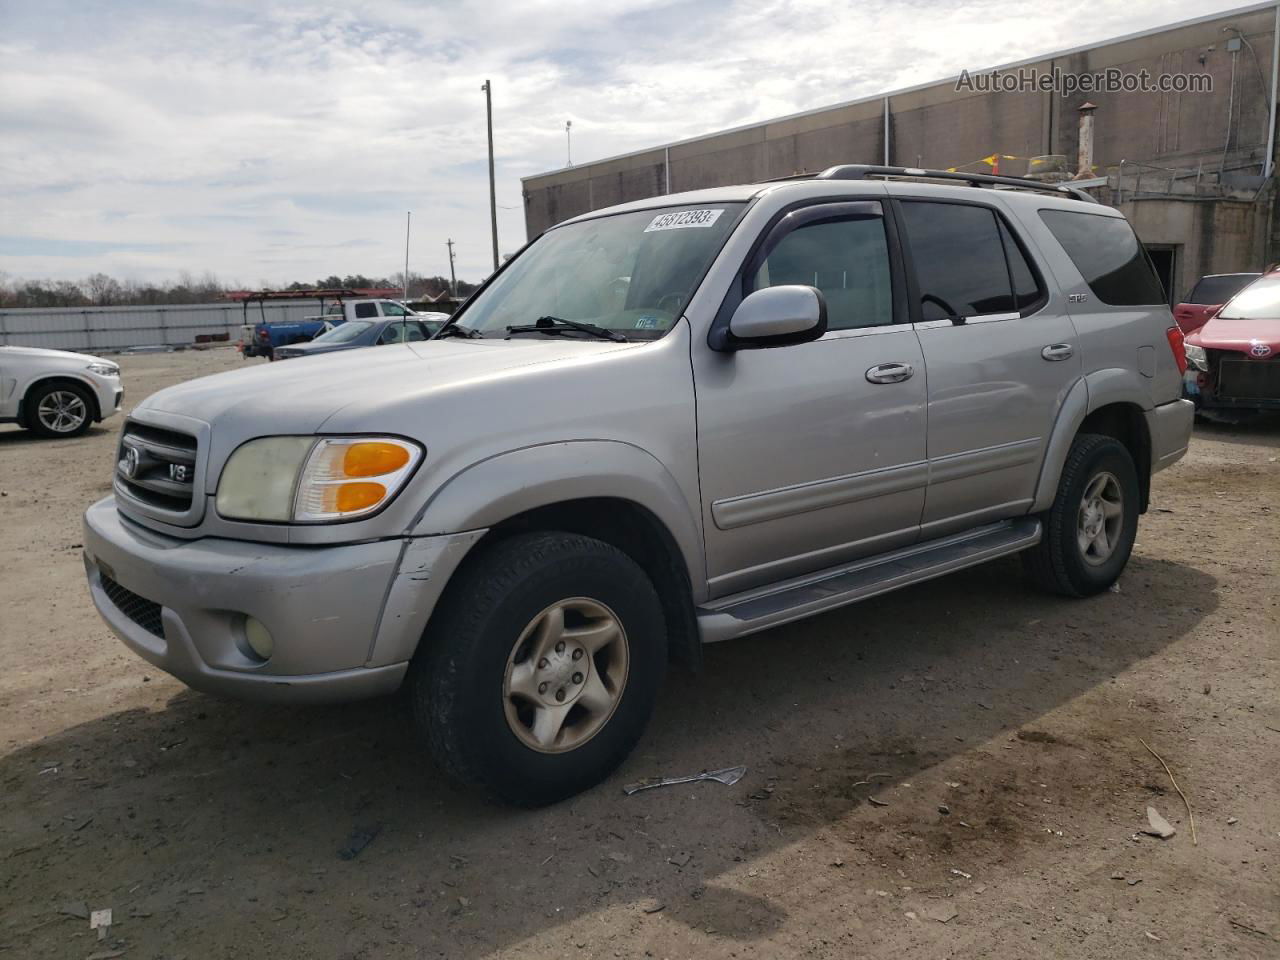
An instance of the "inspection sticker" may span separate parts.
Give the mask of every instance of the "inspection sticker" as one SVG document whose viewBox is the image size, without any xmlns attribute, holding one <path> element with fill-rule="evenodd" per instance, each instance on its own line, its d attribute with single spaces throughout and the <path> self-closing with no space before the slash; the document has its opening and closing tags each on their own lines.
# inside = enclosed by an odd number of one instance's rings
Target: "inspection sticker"
<svg viewBox="0 0 1280 960">
<path fill-rule="evenodd" d="M 655 217 L 646 228 L 644 232 L 652 232 L 675 229 L 692 228 L 707 228 L 713 226 L 724 211 L 723 209 L 707 209 L 703 208 L 661 214 Z"/>
</svg>

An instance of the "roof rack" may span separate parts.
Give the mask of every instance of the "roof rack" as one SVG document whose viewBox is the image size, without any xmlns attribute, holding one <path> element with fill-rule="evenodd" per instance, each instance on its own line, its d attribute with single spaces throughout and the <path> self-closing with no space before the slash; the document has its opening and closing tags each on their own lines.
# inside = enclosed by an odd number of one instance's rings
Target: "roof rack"
<svg viewBox="0 0 1280 960">
<path fill-rule="evenodd" d="M 816 175 L 816 179 L 845 180 L 862 180 L 871 177 L 892 177 L 964 181 L 974 186 L 1007 187 L 1039 191 L 1097 204 L 1097 199 L 1081 189 L 1064 184 L 1051 184 L 1028 179 L 986 174 L 860 164 L 845 164 L 830 167 Z"/>
</svg>

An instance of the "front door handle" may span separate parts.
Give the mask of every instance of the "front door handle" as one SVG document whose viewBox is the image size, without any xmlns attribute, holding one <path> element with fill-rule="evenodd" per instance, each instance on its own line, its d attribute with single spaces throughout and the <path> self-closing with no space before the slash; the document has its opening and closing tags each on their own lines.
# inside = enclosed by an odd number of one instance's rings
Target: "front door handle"
<svg viewBox="0 0 1280 960">
<path fill-rule="evenodd" d="M 1043 359 L 1047 361 L 1060 361 L 1068 359 L 1073 355 L 1073 346 L 1070 344 L 1060 343 L 1046 346 L 1042 350 L 1041 354 Z"/>
<path fill-rule="evenodd" d="M 908 363 L 891 362 L 877 365 L 867 370 L 865 376 L 870 383 L 877 384 L 887 384 L 901 382 L 910 378 L 914 373 L 914 368 Z"/>
</svg>

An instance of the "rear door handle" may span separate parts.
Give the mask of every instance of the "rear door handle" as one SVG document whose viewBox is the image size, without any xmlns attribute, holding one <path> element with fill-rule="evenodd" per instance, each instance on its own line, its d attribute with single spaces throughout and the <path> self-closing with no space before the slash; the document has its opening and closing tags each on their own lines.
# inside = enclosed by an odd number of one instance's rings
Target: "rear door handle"
<svg viewBox="0 0 1280 960">
<path fill-rule="evenodd" d="M 865 376 L 870 383 L 877 384 L 887 384 L 901 382 L 910 378 L 914 373 L 914 369 L 910 364 L 895 362 L 877 365 L 867 370 Z"/>
<path fill-rule="evenodd" d="M 1068 359 L 1073 355 L 1073 346 L 1070 344 L 1061 343 L 1049 345 L 1043 348 L 1041 354 L 1043 359 L 1047 361 L 1060 361 Z"/>
</svg>

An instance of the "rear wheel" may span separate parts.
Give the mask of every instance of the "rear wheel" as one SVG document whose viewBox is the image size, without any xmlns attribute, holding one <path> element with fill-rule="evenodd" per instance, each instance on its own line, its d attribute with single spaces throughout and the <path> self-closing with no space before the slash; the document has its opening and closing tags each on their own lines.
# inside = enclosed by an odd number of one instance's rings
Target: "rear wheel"
<svg viewBox="0 0 1280 960">
<path fill-rule="evenodd" d="M 634 561 L 611 545 L 571 533 L 535 533 L 512 537 L 485 550 L 460 570 L 436 613 L 411 668 L 409 693 L 415 720 L 439 762 L 459 780 L 478 783 L 506 801 L 532 807 L 568 797 L 602 780 L 625 758 L 639 738 L 651 713 L 666 665 L 666 637 L 661 605 L 652 584 Z"/>
<path fill-rule="evenodd" d="M 1038 585 L 1051 592 L 1078 597 L 1093 595 L 1110 587 L 1124 569 L 1136 538 L 1139 504 L 1139 491 L 1136 468 L 1127 449 L 1119 441 L 1104 435 L 1082 434 L 1074 440 L 1063 469 L 1054 505 L 1042 517 L 1044 532 L 1040 544 L 1022 554 L 1025 570 Z"/>
<path fill-rule="evenodd" d="M 50 384 L 38 385 L 27 397 L 24 403 L 25 418 L 28 428 L 35 434 L 45 437 L 72 437 L 83 435 L 93 423 L 93 400 L 87 388 L 64 382 L 55 382 Z"/>
</svg>

